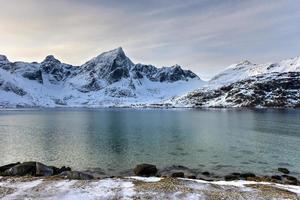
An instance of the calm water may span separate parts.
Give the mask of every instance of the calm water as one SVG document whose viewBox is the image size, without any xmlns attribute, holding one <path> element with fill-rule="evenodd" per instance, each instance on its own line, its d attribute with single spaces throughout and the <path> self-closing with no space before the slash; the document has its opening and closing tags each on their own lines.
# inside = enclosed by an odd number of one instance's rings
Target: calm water
<svg viewBox="0 0 300 200">
<path fill-rule="evenodd" d="M 278 167 L 287 167 L 299 178 L 300 166 L 300 110 L 144 110 L 122 109 L 99 109 L 95 110 L 87 109 L 55 109 L 51 110 L 20 110 L 0 111 L 0 165 L 18 161 L 35 160 L 58 166 L 67 165 L 77 169 L 85 169 L 91 167 L 99 167 L 111 170 L 122 170 L 132 168 L 137 164 L 142 162 L 153 163 L 160 167 L 176 164 L 184 165 L 189 167 L 221 172 L 248 171 L 263 174 L 275 172 Z"/>
</svg>

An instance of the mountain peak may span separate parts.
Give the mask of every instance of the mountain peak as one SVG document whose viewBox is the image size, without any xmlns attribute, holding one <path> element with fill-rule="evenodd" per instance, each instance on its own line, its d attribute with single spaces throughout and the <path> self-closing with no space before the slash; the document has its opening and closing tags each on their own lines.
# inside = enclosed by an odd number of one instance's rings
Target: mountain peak
<svg viewBox="0 0 300 200">
<path fill-rule="evenodd" d="M 43 63 L 46 62 L 59 62 L 59 63 L 61 62 L 52 55 L 49 55 L 47 56 L 46 57 L 43 61 Z"/>
<path fill-rule="evenodd" d="M 122 67 L 130 68 L 134 65 L 132 61 L 126 56 L 122 48 L 123 47 L 118 47 L 118 48 L 105 52 L 92 59 L 91 61 L 87 62 L 87 63 L 91 62 L 97 65 L 102 68 L 103 67 L 107 66 L 118 65 L 119 67 L 123 66 Z"/>
<path fill-rule="evenodd" d="M 244 65 L 250 65 L 254 64 L 252 63 L 248 60 L 245 60 L 241 61 L 241 62 L 237 64 L 237 66 Z"/>
<path fill-rule="evenodd" d="M 97 57 L 109 56 L 114 58 L 118 57 L 123 58 L 127 58 L 124 51 L 123 51 L 122 47 L 118 47 L 118 48 L 102 53 L 98 56 Z"/>
<path fill-rule="evenodd" d="M 1 63 L 5 63 L 9 62 L 9 61 L 5 55 L 1 55 L 0 53 L 0 61 Z"/>
</svg>

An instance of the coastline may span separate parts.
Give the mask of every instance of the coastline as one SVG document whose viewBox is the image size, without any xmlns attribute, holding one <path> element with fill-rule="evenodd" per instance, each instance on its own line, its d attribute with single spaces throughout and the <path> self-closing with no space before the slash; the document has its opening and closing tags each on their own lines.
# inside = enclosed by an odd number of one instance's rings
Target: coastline
<svg viewBox="0 0 300 200">
<path fill-rule="evenodd" d="M 285 185 L 267 182 L 243 181 L 216 181 L 210 182 L 202 180 L 196 180 L 184 178 L 176 178 L 164 177 L 166 178 L 150 177 L 146 178 L 133 176 L 129 177 L 109 178 L 97 180 L 72 180 L 60 178 L 48 177 L 0 177 L 0 199 L 21 199 L 25 198 L 30 199 L 115 199 L 276 199 L 291 199 L 296 200 L 300 198 L 300 186 Z"/>
</svg>

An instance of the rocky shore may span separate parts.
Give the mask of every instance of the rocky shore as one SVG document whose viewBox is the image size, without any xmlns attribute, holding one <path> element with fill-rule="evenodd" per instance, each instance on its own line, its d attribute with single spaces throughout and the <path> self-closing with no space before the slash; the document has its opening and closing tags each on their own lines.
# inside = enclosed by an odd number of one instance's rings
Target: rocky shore
<svg viewBox="0 0 300 200">
<path fill-rule="evenodd" d="M 179 165 L 174 165 L 160 169 L 158 169 L 155 165 L 149 164 L 142 164 L 136 165 L 134 169 L 126 170 L 115 174 L 107 173 L 102 168 L 97 168 L 80 171 L 75 171 L 68 167 L 63 166 L 61 167 L 49 166 L 39 162 L 32 161 L 20 163 L 20 162 L 5 165 L 0 167 L 0 176 L 7 177 L 20 177 L 24 176 L 39 177 L 53 177 L 62 179 L 81 180 L 88 180 L 110 178 L 116 178 L 133 176 L 148 177 L 160 177 L 183 178 L 210 181 L 232 181 L 241 180 L 245 181 L 268 182 L 291 185 L 300 185 L 300 181 L 295 177 L 290 175 L 290 171 L 286 168 L 278 168 L 278 174 L 261 176 L 250 172 L 245 173 L 243 172 L 234 172 L 223 175 L 217 175 L 213 172 L 206 171 L 202 171 L 198 169 L 191 169 L 187 167 Z"/>
<path fill-rule="evenodd" d="M 222 176 L 218 176 L 211 172 L 192 169 L 182 166 L 170 166 L 159 170 L 155 165 L 147 164 L 138 164 L 134 169 L 125 171 L 115 176 L 107 174 L 99 168 L 82 171 L 74 171 L 69 167 L 62 167 L 48 166 L 42 163 L 30 161 L 32 162 L 13 163 L 0 167 L 0 198 L 3 199 L 107 199 L 291 199 L 300 200 L 300 184 L 297 178 L 289 175 L 289 170 L 285 168 L 278 168 L 278 174 L 271 176 L 258 176 L 252 173 L 238 173 L 236 172 Z"/>
</svg>

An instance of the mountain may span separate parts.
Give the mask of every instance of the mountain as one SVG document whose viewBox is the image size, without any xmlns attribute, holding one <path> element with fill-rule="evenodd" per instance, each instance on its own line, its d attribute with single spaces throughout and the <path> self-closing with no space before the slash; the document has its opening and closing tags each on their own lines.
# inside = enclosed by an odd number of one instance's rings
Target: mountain
<svg viewBox="0 0 300 200">
<path fill-rule="evenodd" d="M 168 102 L 168 104 L 181 107 L 300 107 L 300 57 L 281 61 L 277 63 L 258 64 L 254 64 L 248 61 L 244 61 L 230 66 L 214 77 L 200 88 L 183 96 L 175 98 Z"/>
<path fill-rule="evenodd" d="M 55 107 L 59 106 L 70 107 L 91 107 L 114 106 L 124 106 L 159 103 L 176 96 L 181 95 L 199 88 L 204 82 L 195 74 L 188 70 L 183 70 L 181 66 L 177 65 L 169 67 L 158 68 L 152 65 L 134 64 L 125 54 L 122 48 L 119 48 L 103 53 L 80 66 L 75 66 L 63 63 L 51 55 L 47 56 L 41 63 L 10 62 L 5 55 L 0 55 L 0 107 Z"/>
</svg>

